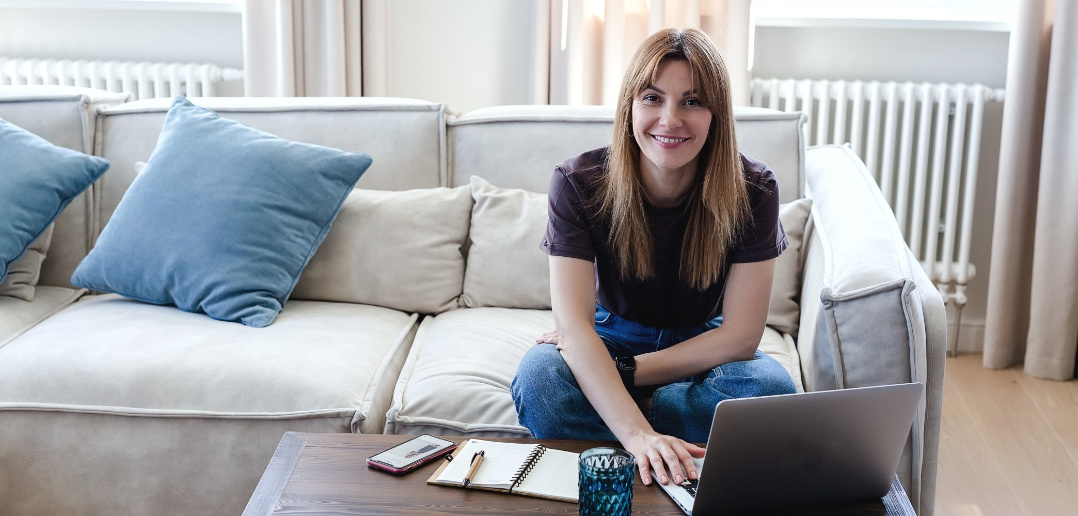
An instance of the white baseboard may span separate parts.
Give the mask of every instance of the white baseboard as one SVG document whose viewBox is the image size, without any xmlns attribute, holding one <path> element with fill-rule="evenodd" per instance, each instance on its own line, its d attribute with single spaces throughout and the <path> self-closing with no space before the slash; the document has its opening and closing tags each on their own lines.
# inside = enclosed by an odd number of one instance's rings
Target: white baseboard
<svg viewBox="0 0 1078 516">
<path fill-rule="evenodd" d="M 958 352 L 972 352 L 979 353 L 983 352 L 983 348 L 985 325 L 982 323 L 962 323 L 958 339 Z M 948 324 L 948 340 L 949 350 L 953 347 L 952 339 L 954 338 L 954 324 Z"/>
<path fill-rule="evenodd" d="M 958 352 L 966 352 L 983 353 L 984 341 L 985 323 L 983 319 L 979 320 L 969 317 L 968 314 L 962 318 L 962 322 L 958 338 L 958 344 L 957 348 Z M 949 303 L 947 307 L 948 323 L 947 332 L 948 352 L 954 348 L 955 325 L 955 314 L 954 307 Z"/>
</svg>

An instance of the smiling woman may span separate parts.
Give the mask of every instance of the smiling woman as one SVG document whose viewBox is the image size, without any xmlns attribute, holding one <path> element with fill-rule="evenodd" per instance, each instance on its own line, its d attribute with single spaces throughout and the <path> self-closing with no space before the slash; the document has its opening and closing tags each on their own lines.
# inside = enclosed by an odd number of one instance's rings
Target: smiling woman
<svg viewBox="0 0 1078 516">
<path fill-rule="evenodd" d="M 551 295 L 556 331 L 543 335 L 522 360 L 511 388 L 520 421 L 537 438 L 617 440 L 634 456 L 644 484 L 650 483 L 649 469 L 654 468 L 661 483 L 697 478 L 693 457 L 702 457 L 703 449 L 688 443 L 706 441 L 715 405 L 724 399 L 795 392 L 793 381 L 779 363 L 758 350 L 767 312 L 776 258 L 789 244 L 778 218 L 778 186 L 773 172 L 764 164 L 739 153 L 734 134 L 729 73 L 712 41 L 701 31 L 665 29 L 646 39 L 633 57 L 620 87 L 611 147 L 589 151 L 557 166 L 549 190 L 549 224 L 541 248 L 549 255 Z"/>
</svg>

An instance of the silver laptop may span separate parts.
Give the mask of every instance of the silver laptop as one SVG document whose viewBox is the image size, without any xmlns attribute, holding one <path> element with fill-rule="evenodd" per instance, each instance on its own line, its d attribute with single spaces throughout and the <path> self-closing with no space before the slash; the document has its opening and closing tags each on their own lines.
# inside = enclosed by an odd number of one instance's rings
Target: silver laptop
<svg viewBox="0 0 1078 516">
<path fill-rule="evenodd" d="M 753 398 L 725 400 L 717 405 L 704 459 L 697 459 L 698 480 L 660 485 L 687 514 L 717 514 L 792 506 L 861 501 L 880 498 L 888 492 L 924 391 L 921 383 L 902 384 Z"/>
</svg>

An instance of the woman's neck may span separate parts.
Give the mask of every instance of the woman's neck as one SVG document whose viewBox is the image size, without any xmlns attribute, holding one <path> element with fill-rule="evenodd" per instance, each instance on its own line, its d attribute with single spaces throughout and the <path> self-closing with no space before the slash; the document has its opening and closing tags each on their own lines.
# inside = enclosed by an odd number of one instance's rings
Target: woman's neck
<svg viewBox="0 0 1078 516">
<path fill-rule="evenodd" d="M 671 208 L 680 204 L 690 192 L 696 174 L 698 158 L 678 169 L 660 169 L 646 160 L 642 160 L 641 167 L 641 181 L 646 201 L 658 208 Z"/>
</svg>

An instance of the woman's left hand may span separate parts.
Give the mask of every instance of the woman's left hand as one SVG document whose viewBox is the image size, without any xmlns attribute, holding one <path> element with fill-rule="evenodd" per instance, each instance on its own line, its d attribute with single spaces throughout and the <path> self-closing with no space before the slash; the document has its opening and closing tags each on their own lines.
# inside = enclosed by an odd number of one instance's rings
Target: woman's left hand
<svg viewBox="0 0 1078 516">
<path fill-rule="evenodd" d="M 555 330 L 551 330 L 546 332 L 536 339 L 536 344 L 548 343 L 553 344 L 559 344 L 559 336 Z"/>
</svg>

